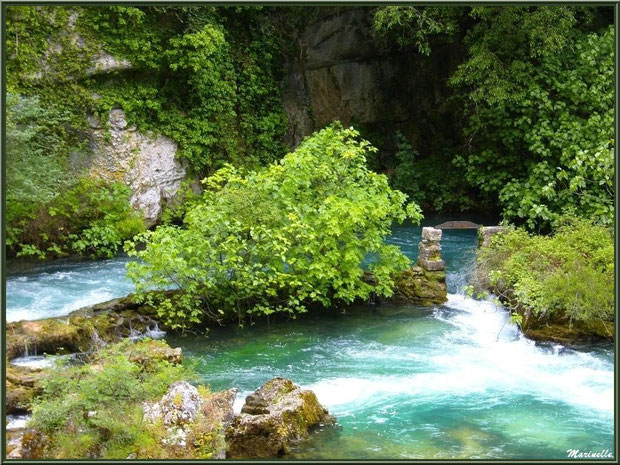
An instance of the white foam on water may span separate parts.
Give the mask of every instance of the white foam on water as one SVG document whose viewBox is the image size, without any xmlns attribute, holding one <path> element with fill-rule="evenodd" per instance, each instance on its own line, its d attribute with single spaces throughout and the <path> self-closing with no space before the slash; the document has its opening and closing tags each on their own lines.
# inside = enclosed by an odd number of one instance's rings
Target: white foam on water
<svg viewBox="0 0 620 465">
<path fill-rule="evenodd" d="M 57 265 L 44 265 L 39 271 L 22 276 L 9 276 L 7 280 L 7 322 L 23 320 L 33 320 L 51 317 L 63 316 L 77 309 L 126 295 L 134 291 L 133 285 L 126 276 L 125 264 L 130 260 L 126 258 L 90 262 L 66 263 L 61 263 Z M 62 268 L 55 271 L 49 269 L 53 266 Z"/>
<path fill-rule="evenodd" d="M 336 413 L 345 414 L 366 408 L 388 398 L 411 398 L 417 401 L 440 401 L 443 397 L 447 403 L 474 394 L 482 394 L 486 397 L 496 397 L 522 395 L 534 397 L 544 402 L 562 402 L 577 408 L 593 410 L 605 416 L 613 415 L 614 404 L 613 385 L 613 364 L 587 353 L 568 350 L 562 351 L 561 346 L 548 348 L 538 346 L 523 336 L 515 325 L 510 323 L 508 311 L 490 301 L 479 301 L 460 295 L 450 294 L 444 309 L 438 308 L 434 317 L 451 324 L 455 328 L 430 343 L 423 353 L 416 347 L 415 359 L 425 358 L 427 362 L 420 373 L 406 373 L 402 375 L 377 375 L 366 377 L 336 377 L 321 380 L 308 386 L 327 407 Z M 373 364 L 373 352 L 366 347 L 363 354 L 369 365 Z M 385 352 L 377 349 L 375 358 L 385 358 Z M 405 357 L 409 348 L 403 346 L 401 356 Z"/>
<path fill-rule="evenodd" d="M 241 391 L 239 392 L 238 392 L 233 403 L 233 411 L 235 415 L 239 414 L 245 402 L 246 397 L 252 393 L 254 392 L 252 391 Z"/>
<path fill-rule="evenodd" d="M 31 417 L 31 415 L 7 415 L 6 419 L 7 421 L 6 430 L 9 431 L 21 429 L 25 428 L 26 424 Z"/>
<path fill-rule="evenodd" d="M 35 356 L 24 356 L 15 358 L 10 361 L 11 365 L 19 366 L 34 369 L 48 368 L 54 365 L 56 361 L 56 357 L 52 356 Z"/>
</svg>

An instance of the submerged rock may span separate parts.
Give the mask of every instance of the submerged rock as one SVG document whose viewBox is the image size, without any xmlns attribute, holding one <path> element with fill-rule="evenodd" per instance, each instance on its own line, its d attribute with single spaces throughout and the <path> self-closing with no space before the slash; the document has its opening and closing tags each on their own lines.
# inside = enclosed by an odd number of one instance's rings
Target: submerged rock
<svg viewBox="0 0 620 465">
<path fill-rule="evenodd" d="M 291 442 L 302 439 L 308 435 L 309 428 L 319 424 L 333 421 L 327 410 L 321 405 L 313 392 L 308 390 L 303 390 L 291 381 L 281 377 L 277 377 L 267 382 L 252 394 L 248 396 L 240 414 L 235 417 L 226 431 L 226 441 L 228 445 L 227 458 L 239 459 L 254 458 L 268 458 L 281 456 L 287 453 Z"/>
</svg>

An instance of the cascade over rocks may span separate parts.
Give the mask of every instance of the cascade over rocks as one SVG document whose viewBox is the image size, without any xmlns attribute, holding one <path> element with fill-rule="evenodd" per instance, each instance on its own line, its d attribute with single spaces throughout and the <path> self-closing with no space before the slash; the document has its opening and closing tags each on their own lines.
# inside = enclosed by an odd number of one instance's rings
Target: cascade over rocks
<svg viewBox="0 0 620 465">
<path fill-rule="evenodd" d="M 518 304 L 514 296 L 514 289 L 498 289 L 491 284 L 486 267 L 482 264 L 478 263 L 475 276 L 476 285 L 481 289 L 488 290 L 501 296 L 500 300 L 515 312 L 521 316 L 522 320 L 519 325 L 524 335 L 530 339 L 543 342 L 552 342 L 569 345 L 613 340 L 615 332 L 613 321 L 606 321 L 599 319 L 589 322 L 577 320 L 572 320 L 563 312 L 554 312 L 543 317 L 536 316 L 530 309 Z M 491 238 L 498 234 L 504 234 L 510 231 L 509 227 L 499 226 L 480 227 L 478 245 L 479 249 L 492 247 Z"/>
<path fill-rule="evenodd" d="M 248 396 L 240 414 L 235 417 L 226 431 L 226 441 L 228 445 L 227 458 L 237 459 L 252 458 L 269 458 L 281 456 L 287 453 L 292 442 L 302 439 L 307 436 L 310 428 L 319 424 L 334 421 L 327 411 L 318 401 L 315 394 L 311 391 L 302 389 L 291 381 L 281 377 L 277 377 L 267 382 L 252 394 Z"/>
<path fill-rule="evenodd" d="M 132 294 L 126 297 L 115 299 L 71 312 L 68 316 L 30 321 L 25 320 L 7 323 L 6 328 L 6 355 L 10 360 L 25 354 L 62 354 L 88 351 L 97 346 L 129 337 L 134 339 L 146 336 L 156 338 L 160 333 L 158 323 L 153 317 L 154 309 L 137 303 Z"/>
</svg>

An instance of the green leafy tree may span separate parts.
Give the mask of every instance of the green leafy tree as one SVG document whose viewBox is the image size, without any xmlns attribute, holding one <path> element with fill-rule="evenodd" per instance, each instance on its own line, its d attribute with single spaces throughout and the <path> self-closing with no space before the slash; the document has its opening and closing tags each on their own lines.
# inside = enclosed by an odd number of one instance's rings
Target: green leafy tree
<svg viewBox="0 0 620 465">
<path fill-rule="evenodd" d="M 447 7 L 392 6 L 391 6 L 379 7 L 374 13 L 374 33 L 387 44 L 394 43 L 403 48 L 414 46 L 418 52 L 424 55 L 430 55 L 431 51 L 430 40 L 440 38 L 444 40 L 452 39 L 458 30 L 458 18 L 463 15 L 464 8 L 451 6 Z"/>
<path fill-rule="evenodd" d="M 452 79 L 452 83 L 464 92 L 469 106 L 469 122 L 464 132 L 471 142 L 471 153 L 454 159 L 464 169 L 467 179 L 489 197 L 498 197 L 505 219 L 523 222 L 531 229 L 549 229 L 565 214 L 592 218 L 602 224 L 610 224 L 613 220 L 614 34 L 611 28 L 599 33 L 584 33 L 575 28 L 577 10 L 569 7 L 541 7 L 531 11 L 522 7 L 499 8 L 481 7 L 472 11 L 481 21 L 469 34 L 469 59 L 462 63 Z"/>
<path fill-rule="evenodd" d="M 460 62 L 449 80 L 453 99 L 463 111 L 462 125 L 454 129 L 461 133 L 461 146 L 432 155 L 421 153 L 416 164 L 410 157 L 397 157 L 394 182 L 422 177 L 430 184 L 433 178 L 411 168 L 423 160 L 435 158 L 435 165 L 452 163 L 464 174 L 471 194 L 485 203 L 498 205 L 506 219 L 525 224 L 529 229 L 549 231 L 565 214 L 592 218 L 603 225 L 613 222 L 614 188 L 613 184 L 614 58 L 614 35 L 608 8 L 555 5 L 551 6 L 433 7 L 391 6 L 377 9 L 374 18 L 375 31 L 386 41 L 412 53 L 428 55 L 446 39 L 453 40 L 452 47 L 463 47 Z M 447 191 L 453 195 L 460 189 L 454 184 Z"/>
<path fill-rule="evenodd" d="M 263 170 L 243 173 L 231 166 L 221 169 L 206 181 L 206 190 L 200 202 L 186 214 L 184 227 L 166 226 L 145 233 L 134 242 L 128 243 L 127 251 L 141 260 L 128 265 L 130 275 L 142 299 L 156 304 L 161 316 L 174 326 L 198 323 L 204 319 L 236 316 L 241 321 L 246 314 L 299 313 L 316 304 L 324 306 L 368 298 L 373 291 L 381 295 L 391 295 L 394 274 L 408 266 L 409 261 L 397 247 L 384 243 L 393 221 L 403 221 L 407 216 L 417 221 L 422 217 L 416 204 L 405 205 L 406 195 L 389 187 L 386 177 L 366 169 L 366 154 L 375 150 L 367 142 L 358 140 L 358 132 L 335 125 L 322 130 L 307 139 L 292 153 Z M 375 279 L 373 286 L 362 279 L 364 272 L 363 262 L 369 253 L 376 257 L 368 267 Z M 164 295 L 148 291 L 175 287 L 179 292 Z M 144 250 L 136 247 L 142 241 L 146 243 Z"/>
</svg>

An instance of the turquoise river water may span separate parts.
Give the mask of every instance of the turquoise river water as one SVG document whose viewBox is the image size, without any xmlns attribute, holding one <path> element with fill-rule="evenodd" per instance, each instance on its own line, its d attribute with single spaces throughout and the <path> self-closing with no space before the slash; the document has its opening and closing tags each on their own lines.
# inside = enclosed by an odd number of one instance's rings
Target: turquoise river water
<svg viewBox="0 0 620 465">
<path fill-rule="evenodd" d="M 348 309 L 346 313 L 328 312 L 242 328 L 215 329 L 208 338 L 168 337 L 169 344 L 182 347 L 187 358 L 194 359 L 198 370 L 213 390 L 236 387 L 240 390 L 235 408 L 240 409 L 245 396 L 275 375 L 285 376 L 316 393 L 320 402 L 339 420 L 336 426 L 320 428 L 293 450 L 293 459 L 387 459 L 424 458 L 567 459 L 567 449 L 596 452 L 614 449 L 614 355 L 612 346 L 594 346 L 578 349 L 551 344 L 536 344 L 522 336 L 518 329 L 509 322 L 507 312 L 489 301 L 477 301 L 464 296 L 461 291 L 467 268 L 472 262 L 476 241 L 475 231 L 445 231 L 442 246 L 448 269 L 449 298 L 446 304 L 430 308 L 412 306 L 364 305 Z M 34 319 L 65 314 L 74 309 L 130 293 L 133 287 L 124 276 L 125 258 L 94 262 L 57 262 L 40 266 L 10 264 L 7 285 L 7 320 Z M 415 260 L 421 228 L 395 227 L 391 242 L 399 244 L 406 254 Z"/>
</svg>

